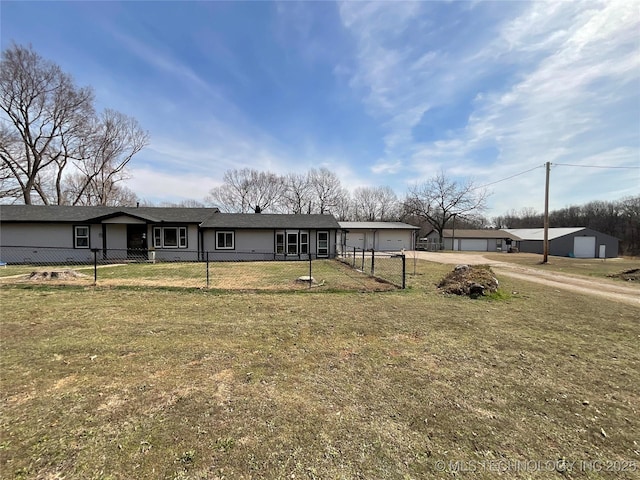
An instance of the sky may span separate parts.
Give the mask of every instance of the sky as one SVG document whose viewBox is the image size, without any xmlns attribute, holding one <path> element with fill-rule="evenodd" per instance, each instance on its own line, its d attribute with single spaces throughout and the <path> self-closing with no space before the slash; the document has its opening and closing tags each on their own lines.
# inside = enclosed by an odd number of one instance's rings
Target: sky
<svg viewBox="0 0 640 480">
<path fill-rule="evenodd" d="M 150 144 L 130 162 L 131 178 L 126 185 L 148 202 L 177 202 L 189 199 L 202 200 L 229 169 L 250 168 L 284 174 L 324 167 L 336 172 L 345 187 L 389 186 L 403 199 L 409 188 L 443 172 L 454 180 L 489 186 L 488 217 L 526 207 L 544 210 L 545 162 L 551 162 L 550 209 L 597 200 L 615 200 L 640 193 L 640 7 L 636 1 L 502 2 L 240 2 L 107 1 L 45 2 L 1 0 L 0 5 L 0 39 L 3 50 L 14 43 L 27 45 L 71 74 L 78 85 L 94 87 L 97 108 L 113 108 L 136 118 L 150 136 Z"/>
</svg>

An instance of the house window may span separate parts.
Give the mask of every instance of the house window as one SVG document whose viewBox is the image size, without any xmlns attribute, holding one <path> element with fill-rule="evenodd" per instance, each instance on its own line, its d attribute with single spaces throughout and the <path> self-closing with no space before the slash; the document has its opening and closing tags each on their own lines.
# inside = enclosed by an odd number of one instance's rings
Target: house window
<svg viewBox="0 0 640 480">
<path fill-rule="evenodd" d="M 163 248 L 178 248 L 178 235 L 177 228 L 163 228 Z"/>
<path fill-rule="evenodd" d="M 89 237 L 89 230 L 90 232 L 89 226 L 74 226 L 74 248 L 90 248 Z"/>
<path fill-rule="evenodd" d="M 187 248 L 187 227 L 154 227 L 153 232 L 153 246 L 156 248 Z"/>
<path fill-rule="evenodd" d="M 308 232 L 300 232 L 300 253 L 303 254 L 308 254 L 309 252 L 309 236 Z"/>
<path fill-rule="evenodd" d="M 216 231 L 216 249 L 227 249 L 231 250 L 235 248 L 235 236 L 233 231 Z"/>
<path fill-rule="evenodd" d="M 153 244 L 154 248 L 162 248 L 162 229 L 159 227 L 155 227 L 153 230 Z"/>
</svg>

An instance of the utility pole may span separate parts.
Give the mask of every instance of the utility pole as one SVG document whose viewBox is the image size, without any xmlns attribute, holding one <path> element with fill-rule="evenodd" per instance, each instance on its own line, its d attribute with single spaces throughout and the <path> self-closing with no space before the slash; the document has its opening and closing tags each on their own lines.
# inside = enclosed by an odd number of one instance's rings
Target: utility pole
<svg viewBox="0 0 640 480">
<path fill-rule="evenodd" d="M 455 247 L 455 225 L 456 217 L 457 213 L 453 213 L 455 214 L 452 214 L 453 218 L 453 222 L 452 241 L 452 250 L 456 250 Z"/>
<path fill-rule="evenodd" d="M 546 162 L 546 173 L 545 196 L 544 225 L 543 253 L 543 264 L 546 264 L 548 261 L 549 245 L 548 239 L 549 219 L 549 190 L 550 168 L 551 162 Z"/>
</svg>

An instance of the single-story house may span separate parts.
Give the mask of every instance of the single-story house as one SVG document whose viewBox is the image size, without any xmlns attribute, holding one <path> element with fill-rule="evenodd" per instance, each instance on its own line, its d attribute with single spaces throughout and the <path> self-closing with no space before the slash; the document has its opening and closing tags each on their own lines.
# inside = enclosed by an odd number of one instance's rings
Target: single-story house
<svg viewBox="0 0 640 480">
<path fill-rule="evenodd" d="M 443 232 L 443 245 L 444 250 L 468 251 L 480 251 L 491 252 L 508 251 L 509 247 L 519 238 L 503 230 L 489 229 L 445 229 Z M 434 230 L 425 237 L 430 241 L 435 242 L 439 242 L 439 233 Z"/>
<path fill-rule="evenodd" d="M 446 229 L 443 233 L 444 250 L 473 251 L 500 251 L 505 252 L 515 249 L 521 252 L 536 253 L 543 254 L 544 228 L 532 229 L 455 229 Z M 583 258 L 615 258 L 618 254 L 618 239 L 609 235 L 583 227 L 571 228 L 548 228 L 549 255 Z M 430 241 L 438 241 L 438 234 L 435 230 L 426 235 Z"/>
<path fill-rule="evenodd" d="M 0 205 L 0 261 L 11 263 L 51 263 L 92 260 L 96 250 L 100 260 L 154 258 L 161 261 L 203 261 L 210 251 L 212 259 L 246 260 L 281 259 L 297 259 L 309 253 L 324 258 L 335 257 L 338 223 L 332 215 L 225 214 L 214 208 L 115 207 L 66 206 Z"/>
<path fill-rule="evenodd" d="M 309 254 L 319 258 L 334 258 L 336 253 L 336 236 L 340 226 L 333 215 L 311 214 L 236 214 L 218 213 L 211 216 L 200 225 L 202 236 L 203 249 L 209 253 L 209 258 L 216 260 L 262 260 L 307 259 Z"/>
<path fill-rule="evenodd" d="M 566 256 L 580 258 L 614 258 L 618 256 L 619 246 L 619 240 L 609 235 L 584 227 L 575 227 L 571 228 L 548 228 L 549 254 L 555 256 Z M 532 229 L 503 229 L 503 231 L 518 237 L 518 249 L 522 252 L 543 254 L 544 228 L 534 228 Z"/>
<path fill-rule="evenodd" d="M 341 232 L 340 245 L 343 251 L 350 250 L 354 248 L 362 250 L 391 251 L 414 250 L 416 237 L 420 227 L 400 222 L 339 222 Z"/>
</svg>

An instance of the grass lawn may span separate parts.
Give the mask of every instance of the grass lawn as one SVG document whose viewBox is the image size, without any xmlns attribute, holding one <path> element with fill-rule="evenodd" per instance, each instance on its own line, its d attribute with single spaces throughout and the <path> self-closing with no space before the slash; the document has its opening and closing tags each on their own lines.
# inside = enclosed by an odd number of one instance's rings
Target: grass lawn
<svg viewBox="0 0 640 480">
<path fill-rule="evenodd" d="M 321 290 L 254 293 L 157 289 L 144 286 L 120 288 L 20 284 L 0 286 L 2 408 L 0 415 L 0 478 L 136 479 L 340 479 L 392 479 L 453 478 L 452 469 L 476 470 L 456 478 L 561 478 L 565 479 L 638 478 L 640 474 L 640 310 L 625 305 L 501 277 L 502 294 L 493 299 L 474 300 L 440 295 L 433 285 L 453 267 L 420 261 L 407 289 L 373 293 Z M 544 471 L 506 469 L 509 461 L 562 461 L 571 469 L 563 473 Z"/>
</svg>

